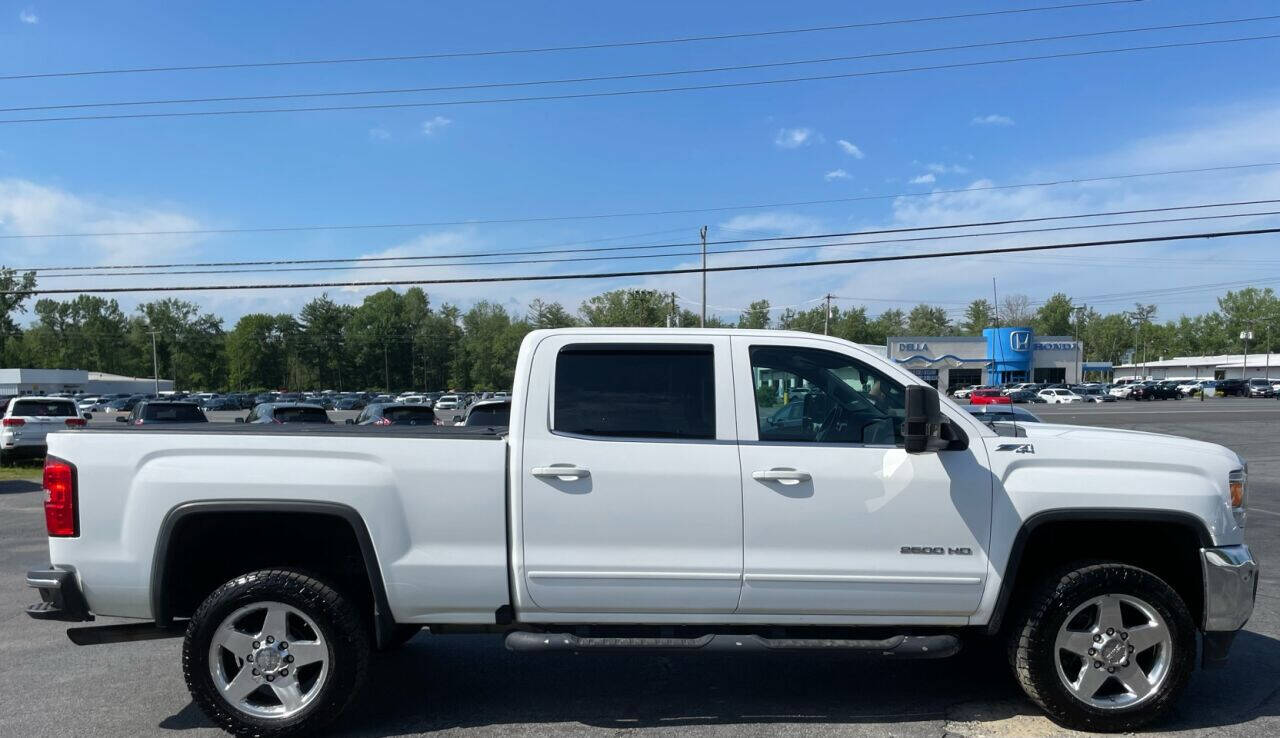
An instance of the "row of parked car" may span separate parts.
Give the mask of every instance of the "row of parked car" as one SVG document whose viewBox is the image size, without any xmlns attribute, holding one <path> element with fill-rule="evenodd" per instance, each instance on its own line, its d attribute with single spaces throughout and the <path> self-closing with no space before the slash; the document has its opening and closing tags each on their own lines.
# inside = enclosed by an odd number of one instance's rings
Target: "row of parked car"
<svg viewBox="0 0 1280 738">
<path fill-rule="evenodd" d="M 1175 400 L 1199 395 L 1268 398 L 1280 398 L 1280 379 L 1273 380 L 1265 378 L 1213 380 L 1183 379 L 1146 380 L 1130 378 L 1111 383 L 1087 383 L 1074 385 L 1037 383 L 1012 383 L 1000 386 L 963 386 L 952 389 L 950 393 L 955 399 L 967 399 L 971 405 L 1034 403 L 1061 404 L 1065 403 L 1110 402 L 1123 399 L 1140 400 Z"/>
<path fill-rule="evenodd" d="M 480 399 L 480 395 L 442 394 L 437 399 L 419 395 L 402 397 L 374 396 L 375 401 L 362 403 L 358 417 L 344 421 L 350 425 L 390 426 L 444 425 L 506 427 L 509 423 L 511 404 L 510 395 Z M 3 399 L 3 418 L 0 427 L 0 464 L 44 456 L 47 450 L 47 434 L 55 430 L 84 427 L 93 416 L 77 398 L 21 396 Z M 229 406 L 232 398 L 159 397 L 140 395 L 121 399 L 131 401 L 112 408 L 116 422 L 130 426 L 173 425 L 210 422 L 204 411 L 214 409 L 240 409 Z M 253 404 L 246 416 L 235 418 L 235 422 L 251 424 L 334 424 L 325 404 L 295 400 L 286 393 L 271 401 Z"/>
<path fill-rule="evenodd" d="M 1040 383 L 1020 382 L 997 386 L 973 386 L 956 388 L 951 394 L 955 399 L 967 399 L 971 405 L 988 405 L 1032 403 L 1043 404 L 1059 404 L 1089 402 L 1114 402 L 1117 398 L 1109 393 L 1109 385 L 1094 383 L 1071 385 L 1060 383 Z"/>
</svg>

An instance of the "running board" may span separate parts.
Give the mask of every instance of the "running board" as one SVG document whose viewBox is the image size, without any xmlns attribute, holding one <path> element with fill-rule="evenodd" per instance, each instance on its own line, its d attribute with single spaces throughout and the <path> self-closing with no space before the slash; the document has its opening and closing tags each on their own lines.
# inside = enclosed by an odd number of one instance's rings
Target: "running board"
<svg viewBox="0 0 1280 738">
<path fill-rule="evenodd" d="M 83 646 L 181 637 L 185 634 L 187 621 L 177 621 L 172 627 L 162 628 L 151 622 L 145 622 L 110 625 L 75 627 L 67 628 L 67 636 L 76 645 Z"/>
<path fill-rule="evenodd" d="M 831 639 L 771 638 L 755 635 L 711 634 L 691 638 L 649 637 L 580 637 L 566 633 L 548 633 L 517 631 L 507 634 L 505 645 L 510 650 L 520 652 L 547 651 L 608 651 L 722 652 L 739 651 L 771 652 L 776 651 L 837 651 L 866 656 L 924 659 L 949 657 L 960 651 L 960 640 L 954 635 L 898 636 L 882 639 Z"/>
</svg>

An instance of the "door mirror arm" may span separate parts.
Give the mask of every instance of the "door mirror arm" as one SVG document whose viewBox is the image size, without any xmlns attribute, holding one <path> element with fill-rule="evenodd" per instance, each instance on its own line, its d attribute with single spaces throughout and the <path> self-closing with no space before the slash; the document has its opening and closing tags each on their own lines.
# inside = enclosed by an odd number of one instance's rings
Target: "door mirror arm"
<svg viewBox="0 0 1280 738">
<path fill-rule="evenodd" d="M 917 454 L 947 450 L 962 450 L 968 447 L 968 437 L 942 413 L 937 390 L 927 385 L 907 385 L 905 399 L 906 413 L 902 430 L 904 449 L 909 453 Z"/>
</svg>

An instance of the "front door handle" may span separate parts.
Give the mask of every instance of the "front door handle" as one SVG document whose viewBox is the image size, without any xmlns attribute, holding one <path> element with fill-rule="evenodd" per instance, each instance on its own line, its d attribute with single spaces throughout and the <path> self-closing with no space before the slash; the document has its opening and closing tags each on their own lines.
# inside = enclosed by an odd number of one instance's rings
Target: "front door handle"
<svg viewBox="0 0 1280 738">
<path fill-rule="evenodd" d="M 793 469 L 781 468 L 774 468 L 767 470 L 757 470 L 752 472 L 752 478 L 758 481 L 767 482 L 775 481 L 785 485 L 794 485 L 803 482 L 811 481 L 811 475 L 807 472 Z"/>
<path fill-rule="evenodd" d="M 530 472 L 534 476 L 542 478 L 554 478 L 564 481 L 570 481 L 585 478 L 590 476 L 590 472 L 588 469 L 569 464 L 560 464 L 556 465 L 533 467 Z"/>
</svg>

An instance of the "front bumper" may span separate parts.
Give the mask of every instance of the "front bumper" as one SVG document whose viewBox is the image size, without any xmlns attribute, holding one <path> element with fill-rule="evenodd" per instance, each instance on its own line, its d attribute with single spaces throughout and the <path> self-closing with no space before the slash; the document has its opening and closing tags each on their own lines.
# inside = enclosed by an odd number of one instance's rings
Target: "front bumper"
<svg viewBox="0 0 1280 738">
<path fill-rule="evenodd" d="M 29 616 L 36 619 L 72 622 L 93 621 L 94 617 L 89 611 L 74 572 L 52 566 L 50 569 L 27 572 L 26 582 L 28 586 L 40 590 L 41 602 L 29 605 L 26 611 Z"/>
<path fill-rule="evenodd" d="M 1202 665 L 1207 668 L 1219 667 L 1224 664 L 1236 635 L 1250 617 L 1254 608 L 1259 577 L 1257 564 L 1246 545 L 1215 548 L 1201 548 L 1201 559 L 1204 588 L 1204 600 Z"/>
</svg>

